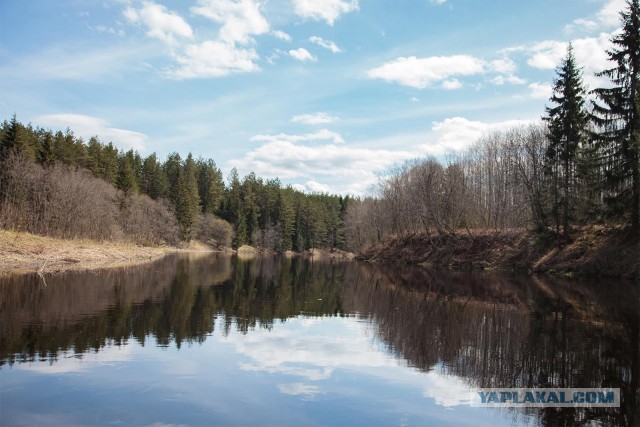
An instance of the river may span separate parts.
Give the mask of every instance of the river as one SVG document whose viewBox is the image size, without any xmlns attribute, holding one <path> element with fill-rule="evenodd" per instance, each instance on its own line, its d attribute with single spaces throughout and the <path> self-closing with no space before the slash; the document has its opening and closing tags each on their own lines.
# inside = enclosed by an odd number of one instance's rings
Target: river
<svg viewBox="0 0 640 427">
<path fill-rule="evenodd" d="M 516 425 L 640 425 L 640 308 L 638 284 L 615 281 L 574 281 L 492 272 L 454 272 L 428 268 L 379 266 L 351 261 L 272 256 L 249 258 L 218 254 L 180 254 L 138 267 L 57 275 L 25 275 L 0 278 L 0 424 L 4 426 L 50 426 L 103 425 L 166 426 L 439 425 L 509 426 Z M 620 408 L 471 408 L 470 395 L 480 387 L 615 387 L 621 390 Z"/>
</svg>

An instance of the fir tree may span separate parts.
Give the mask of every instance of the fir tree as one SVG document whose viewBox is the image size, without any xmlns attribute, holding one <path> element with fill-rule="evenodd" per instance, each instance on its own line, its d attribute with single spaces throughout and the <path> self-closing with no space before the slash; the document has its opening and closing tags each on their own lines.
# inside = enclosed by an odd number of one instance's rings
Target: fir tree
<svg viewBox="0 0 640 427">
<path fill-rule="evenodd" d="M 564 241 L 569 240 L 569 222 L 575 218 L 575 212 L 577 188 L 576 163 L 577 153 L 585 136 L 588 117 L 585 107 L 585 91 L 582 81 L 581 73 L 576 64 L 571 44 L 569 44 L 566 56 L 557 70 L 558 78 L 554 81 L 553 94 L 550 99 L 555 106 L 546 108 L 547 114 L 545 118 L 548 124 L 549 132 L 549 144 L 546 154 L 547 160 L 552 168 L 554 175 L 553 191 L 554 199 L 552 210 L 556 219 L 556 231 L 562 222 Z"/>
<path fill-rule="evenodd" d="M 613 213 L 619 216 L 631 211 L 631 224 L 634 230 L 640 230 L 640 174 L 639 155 L 640 145 L 638 139 L 640 132 L 639 90 L 640 62 L 640 6 L 638 0 L 628 0 L 626 10 L 621 12 L 622 30 L 614 35 L 611 41 L 615 47 L 607 52 L 610 60 L 617 65 L 612 68 L 601 72 L 596 75 L 609 78 L 614 86 L 609 88 L 598 88 L 593 91 L 601 102 L 593 102 L 593 121 L 597 127 L 596 141 L 599 147 L 604 169 L 605 187 L 607 191 L 607 200 Z"/>
</svg>

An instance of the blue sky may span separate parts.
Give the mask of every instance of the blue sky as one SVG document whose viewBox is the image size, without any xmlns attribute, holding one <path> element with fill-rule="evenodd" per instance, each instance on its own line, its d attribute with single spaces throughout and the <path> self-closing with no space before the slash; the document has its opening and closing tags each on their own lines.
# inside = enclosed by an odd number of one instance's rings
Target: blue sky
<svg viewBox="0 0 640 427">
<path fill-rule="evenodd" d="M 460 151 L 488 131 L 537 120 L 544 112 L 557 65 L 565 53 L 567 41 L 573 41 L 577 62 L 584 70 L 585 81 L 591 88 L 604 84 L 592 75 L 609 66 L 604 52 L 619 24 L 618 12 L 625 7 L 624 0 L 395 0 L 195 0 L 173 1 L 101 0 L 3 0 L 0 4 L 0 118 L 7 119 L 15 113 L 20 121 L 51 129 L 72 128 L 77 136 L 88 138 L 95 135 L 124 149 L 135 148 L 144 156 L 156 151 L 162 158 L 173 151 L 213 158 L 226 175 L 234 165 L 242 176 L 251 171 L 265 178 L 276 177 L 303 190 L 366 194 L 382 172 L 405 160 Z"/>
</svg>

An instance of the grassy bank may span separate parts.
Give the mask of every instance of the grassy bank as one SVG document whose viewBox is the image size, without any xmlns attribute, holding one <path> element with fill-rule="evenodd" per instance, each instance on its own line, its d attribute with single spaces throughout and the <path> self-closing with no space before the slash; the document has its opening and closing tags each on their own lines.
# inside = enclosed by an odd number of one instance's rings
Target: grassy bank
<svg viewBox="0 0 640 427">
<path fill-rule="evenodd" d="M 27 272 L 42 272 L 47 273 L 74 270 L 85 270 L 132 265 L 155 260 L 169 253 L 182 250 L 174 247 L 147 247 L 124 243 L 104 242 L 92 240 L 74 240 L 58 239 L 19 232 L 0 230 L 0 274 Z"/>
<path fill-rule="evenodd" d="M 522 229 L 510 230 L 486 230 L 460 231 L 454 235 L 422 234 L 394 237 L 365 249 L 359 254 L 358 258 L 367 261 L 412 264 L 431 264 L 463 269 L 503 269 L 571 276 L 576 275 L 604 276 L 631 279 L 640 279 L 640 254 L 638 240 L 621 229 L 595 226 L 577 230 L 571 243 L 560 248 L 551 237 L 546 239 Z"/>
</svg>

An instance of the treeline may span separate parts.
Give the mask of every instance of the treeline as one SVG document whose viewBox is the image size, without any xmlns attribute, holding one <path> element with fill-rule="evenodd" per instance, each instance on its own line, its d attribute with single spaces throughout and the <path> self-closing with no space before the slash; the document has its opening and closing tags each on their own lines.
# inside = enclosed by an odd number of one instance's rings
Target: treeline
<svg viewBox="0 0 640 427">
<path fill-rule="evenodd" d="M 345 232 L 353 250 L 359 250 L 393 235 L 409 235 L 420 232 L 454 235 L 459 229 L 529 227 L 543 234 L 553 234 L 559 244 L 564 245 L 572 240 L 572 228 L 581 225 L 611 222 L 630 225 L 632 237 L 638 238 L 640 226 L 640 7 L 637 0 L 629 0 L 625 11 L 621 12 L 622 30 L 612 37 L 613 49 L 607 53 L 614 67 L 596 74 L 609 79 L 611 85 L 588 92 L 582 81 L 582 74 L 573 54 L 571 44 L 557 71 L 551 102 L 541 123 L 504 131 L 497 130 L 485 136 L 467 151 L 449 158 L 444 164 L 432 158 L 407 163 L 393 171 L 381 181 L 375 196 L 352 203 L 345 219 Z"/>
<path fill-rule="evenodd" d="M 307 194 L 281 184 L 278 179 L 265 181 L 252 173 L 241 179 L 233 168 L 226 186 L 221 171 L 212 159 L 194 158 L 190 153 L 184 160 L 177 152 L 160 161 L 155 153 L 143 158 L 138 152 L 119 150 L 111 143 L 104 144 L 95 136 L 87 142 L 75 136 L 71 130 L 54 132 L 20 123 L 15 116 L 0 125 L 0 223 L 2 227 L 65 238 L 83 237 L 114 240 L 129 240 L 143 244 L 174 244 L 195 239 L 220 246 L 239 247 L 246 244 L 281 251 L 344 247 L 342 224 L 350 198 L 325 194 Z"/>
</svg>

